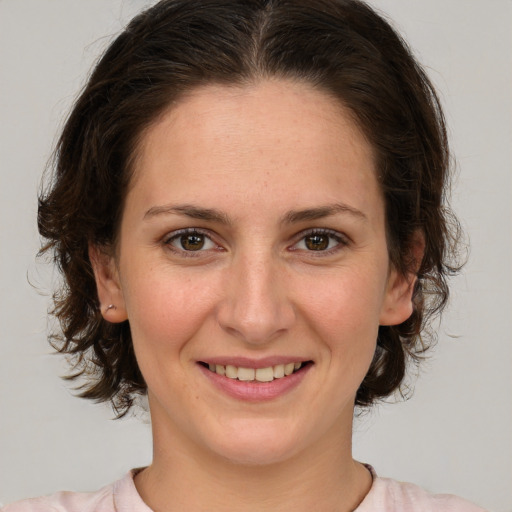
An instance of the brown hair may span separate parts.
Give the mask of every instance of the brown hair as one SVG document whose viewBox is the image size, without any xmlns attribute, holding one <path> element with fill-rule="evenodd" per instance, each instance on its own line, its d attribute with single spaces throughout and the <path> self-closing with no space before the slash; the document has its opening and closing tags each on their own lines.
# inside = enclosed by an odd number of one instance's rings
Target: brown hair
<svg viewBox="0 0 512 512">
<path fill-rule="evenodd" d="M 53 314 L 59 319 L 62 332 L 51 336 L 52 344 L 61 352 L 70 355 L 76 370 L 70 378 L 87 377 L 80 396 L 101 401 L 111 400 L 119 416 L 127 412 L 136 393 L 144 393 L 146 386 L 134 356 L 129 323 L 111 324 L 102 318 L 88 252 L 88 242 L 105 247 L 114 246 L 137 143 L 144 129 L 180 95 L 204 83 L 243 84 L 267 77 L 302 80 L 330 94 L 350 109 L 376 152 L 378 174 L 385 199 L 388 243 L 391 262 L 404 275 L 412 270 L 411 244 L 419 231 L 425 238 L 425 250 L 413 296 L 414 312 L 408 320 L 398 326 L 380 326 L 374 360 L 357 393 L 356 404 L 365 406 L 392 393 L 403 381 L 408 361 L 417 361 L 433 339 L 424 335 L 429 319 L 444 307 L 448 294 L 446 276 L 458 270 L 453 262 L 459 225 L 450 218 L 445 204 L 449 166 L 449 156 L 443 115 L 433 87 L 399 35 L 365 3 L 354 0 L 164 0 L 135 17 L 102 56 L 70 114 L 56 149 L 53 179 L 40 198 L 38 222 L 41 235 L 48 240 L 41 253 L 51 251 L 65 281 L 55 294 Z"/>
</svg>

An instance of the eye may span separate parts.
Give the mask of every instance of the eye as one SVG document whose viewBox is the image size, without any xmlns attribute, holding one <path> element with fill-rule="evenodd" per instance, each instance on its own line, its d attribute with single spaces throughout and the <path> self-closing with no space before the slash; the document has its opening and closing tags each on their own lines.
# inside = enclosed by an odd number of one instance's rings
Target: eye
<svg viewBox="0 0 512 512">
<path fill-rule="evenodd" d="M 299 250 L 311 252 L 330 252 L 347 245 L 348 242 L 345 237 L 341 234 L 331 230 L 314 230 L 306 233 L 292 248 L 294 250 Z"/>
<path fill-rule="evenodd" d="M 199 231 L 193 229 L 189 230 L 188 229 L 172 233 L 166 239 L 164 243 L 175 251 L 194 252 L 200 252 L 215 249 L 217 246 L 207 235 Z"/>
</svg>

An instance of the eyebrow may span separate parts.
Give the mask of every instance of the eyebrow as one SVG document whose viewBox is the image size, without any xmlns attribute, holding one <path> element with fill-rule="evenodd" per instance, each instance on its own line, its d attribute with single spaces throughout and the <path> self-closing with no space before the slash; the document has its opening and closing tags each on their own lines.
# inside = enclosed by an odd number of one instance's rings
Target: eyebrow
<svg viewBox="0 0 512 512">
<path fill-rule="evenodd" d="M 153 217 L 164 214 L 175 214 L 185 216 L 191 218 L 219 223 L 229 225 L 231 222 L 226 214 L 217 209 L 203 208 L 190 205 L 165 205 L 161 206 L 155 206 L 149 209 L 144 215 L 143 219 L 147 220 Z"/>
<path fill-rule="evenodd" d="M 143 219 L 148 220 L 156 216 L 172 214 L 185 216 L 190 218 L 218 223 L 226 225 L 231 225 L 232 223 L 228 216 L 223 212 L 217 209 L 205 208 L 184 204 L 186 205 L 170 205 L 154 206 L 145 212 Z M 292 210 L 286 213 L 280 220 L 280 224 L 293 224 L 301 222 L 320 219 L 335 215 L 339 213 L 348 214 L 362 220 L 367 221 L 367 217 L 363 212 L 344 203 L 336 203 L 312 208 L 297 210 Z"/>
<path fill-rule="evenodd" d="M 348 214 L 366 222 L 368 219 L 366 215 L 361 211 L 344 203 L 336 203 L 312 208 L 298 210 L 293 210 L 285 214 L 280 222 L 287 224 L 296 223 L 300 222 L 320 219 L 338 214 L 339 213 Z"/>
</svg>

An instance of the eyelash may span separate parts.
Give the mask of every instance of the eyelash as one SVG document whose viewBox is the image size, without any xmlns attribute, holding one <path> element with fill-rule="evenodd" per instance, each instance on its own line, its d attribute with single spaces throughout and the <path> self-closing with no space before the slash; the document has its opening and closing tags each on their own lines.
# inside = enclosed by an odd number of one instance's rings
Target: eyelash
<svg viewBox="0 0 512 512">
<path fill-rule="evenodd" d="M 293 252 L 301 250 L 309 253 L 313 256 L 318 257 L 334 254 L 349 244 L 349 240 L 345 235 L 333 230 L 322 228 L 308 230 L 300 233 L 295 237 L 296 241 L 290 246 L 289 250 Z M 208 241 L 215 246 L 214 250 L 223 251 L 222 247 L 215 242 L 207 231 L 196 228 L 185 228 L 171 233 L 163 239 L 163 243 L 168 249 L 182 257 L 199 257 L 201 253 L 212 250 L 212 248 L 204 249 L 201 248 L 195 251 L 182 248 L 174 247 L 173 242 L 179 240 L 181 237 L 189 235 L 197 235 L 201 237 L 208 243 Z M 304 242 L 308 236 L 326 236 L 335 241 L 336 243 L 334 247 L 318 250 L 299 249 L 296 247 L 299 243 Z M 327 243 L 330 245 L 330 241 Z"/>
<path fill-rule="evenodd" d="M 182 257 L 199 257 L 200 253 L 207 252 L 204 250 L 199 250 L 193 251 L 175 247 L 171 243 L 178 240 L 182 237 L 189 235 L 197 235 L 203 237 L 206 243 L 208 241 L 214 245 L 216 250 L 223 250 L 220 246 L 214 242 L 212 238 L 208 233 L 201 229 L 195 228 L 185 228 L 171 233 L 163 239 L 163 242 L 166 247 L 174 253 Z"/>
<path fill-rule="evenodd" d="M 311 254 L 312 256 L 319 257 L 331 255 L 341 250 L 349 244 L 349 239 L 340 232 L 324 228 L 314 228 L 300 233 L 297 237 L 297 241 L 292 245 L 292 251 L 303 250 Z M 316 250 L 298 249 L 293 247 L 297 246 L 300 242 L 305 242 L 306 237 L 315 236 L 326 236 L 335 241 L 336 245 L 328 249 L 315 251 Z"/>
</svg>

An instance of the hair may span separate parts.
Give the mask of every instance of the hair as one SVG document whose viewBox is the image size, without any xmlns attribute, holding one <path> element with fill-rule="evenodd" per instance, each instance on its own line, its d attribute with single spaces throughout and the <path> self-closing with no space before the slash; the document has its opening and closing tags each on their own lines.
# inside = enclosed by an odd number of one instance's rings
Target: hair
<svg viewBox="0 0 512 512">
<path fill-rule="evenodd" d="M 146 384 L 135 359 L 129 323 L 112 324 L 102 318 L 87 245 L 114 248 L 138 145 L 145 129 L 186 92 L 205 84 L 245 85 L 270 78 L 305 82 L 333 97 L 349 109 L 375 151 L 378 177 L 385 201 L 386 226 L 390 262 L 401 274 L 417 273 L 411 317 L 398 326 L 379 326 L 377 346 L 369 371 L 357 391 L 356 405 L 366 406 L 395 392 L 403 382 L 409 362 L 418 362 L 435 339 L 430 327 L 432 318 L 444 308 L 448 296 L 447 277 L 460 269 L 455 263 L 459 226 L 447 207 L 450 162 L 444 118 L 435 90 L 403 40 L 382 17 L 359 0 L 163 0 L 135 17 L 101 57 L 68 118 L 55 149 L 52 178 L 39 197 L 38 227 L 46 240 L 39 254 L 51 253 L 63 277 L 62 285 L 54 294 L 53 314 L 59 321 L 61 331 L 49 335 L 51 343 L 60 352 L 68 355 L 75 368 L 69 378 L 86 377 L 79 396 L 100 401 L 110 401 L 119 417 L 129 410 L 136 395 L 146 392 Z M 422 262 L 415 262 L 412 247 L 420 232 L 426 245 Z"/>
</svg>

